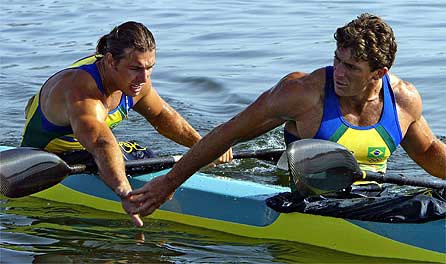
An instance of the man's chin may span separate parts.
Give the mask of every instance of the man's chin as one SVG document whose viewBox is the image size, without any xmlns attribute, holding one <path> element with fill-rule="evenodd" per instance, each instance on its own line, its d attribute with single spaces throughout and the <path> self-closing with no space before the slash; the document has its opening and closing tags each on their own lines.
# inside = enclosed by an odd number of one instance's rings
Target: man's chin
<svg viewBox="0 0 446 264">
<path fill-rule="evenodd" d="M 134 97 L 140 94 L 142 90 L 142 88 L 136 89 L 129 88 L 126 94 L 128 96 Z"/>
<path fill-rule="evenodd" d="M 336 86 L 335 85 L 334 90 L 336 95 L 339 96 L 346 96 L 346 93 L 344 89 L 343 91 L 343 89 Z"/>
<path fill-rule="evenodd" d="M 141 92 L 141 90 L 136 91 L 138 92 L 132 92 L 130 96 L 134 97 L 139 95 Z"/>
</svg>

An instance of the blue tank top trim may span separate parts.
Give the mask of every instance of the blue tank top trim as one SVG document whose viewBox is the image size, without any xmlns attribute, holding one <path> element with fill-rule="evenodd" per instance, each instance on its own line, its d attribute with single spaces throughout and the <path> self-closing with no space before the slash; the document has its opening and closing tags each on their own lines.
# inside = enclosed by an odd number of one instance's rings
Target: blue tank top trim
<svg viewBox="0 0 446 264">
<path fill-rule="evenodd" d="M 329 100 L 333 95 L 334 91 L 333 82 L 333 67 L 326 67 L 326 76 L 325 89 L 324 104 L 323 117 L 319 128 L 314 138 L 319 139 L 329 140 L 330 138 L 336 131 L 341 125 L 341 119 L 339 119 L 339 111 L 337 111 L 338 108 L 337 101 L 333 100 Z"/>
<path fill-rule="evenodd" d="M 39 114 L 41 118 L 42 124 L 42 128 L 46 131 L 50 131 L 58 133 L 71 133 L 73 132 L 71 126 L 59 126 L 52 123 L 46 118 L 41 109 L 40 100 L 40 93 L 39 96 L 39 101 L 38 108 Z"/>
<path fill-rule="evenodd" d="M 323 117 L 319 129 L 314 138 L 323 139 L 328 140 L 343 123 L 346 126 L 356 130 L 366 130 L 382 126 L 387 131 L 394 141 L 395 146 L 399 145 L 402 139 L 402 135 L 398 119 L 394 95 L 390 85 L 390 80 L 387 74 L 383 77 L 383 85 L 384 97 L 383 110 L 379 122 L 371 126 L 362 127 L 360 126 L 355 126 L 347 122 L 341 113 L 339 105 L 338 97 L 335 93 L 334 89 L 333 74 L 333 66 L 326 66 L 326 75 L 325 92 Z"/>
<path fill-rule="evenodd" d="M 129 111 L 133 106 L 133 97 L 127 96 L 123 94 L 123 96 L 121 98 L 119 105 L 114 109 L 108 112 L 110 113 L 108 114 L 112 114 L 119 110 L 122 105 L 123 109 L 125 109 L 126 113 L 130 112 Z"/>
<path fill-rule="evenodd" d="M 40 97 L 39 94 L 39 99 L 38 110 L 40 114 L 42 123 L 42 128 L 47 131 L 51 131 L 59 133 L 73 133 L 71 126 L 59 126 L 52 123 L 47 119 L 41 110 Z M 96 63 L 91 63 L 93 64 L 82 65 L 77 68 L 87 72 L 93 77 L 98 87 L 102 94 L 104 94 L 104 89 L 100 75 Z M 127 114 L 133 106 L 133 98 L 129 96 L 123 94 L 120 101 L 119 105 L 114 109 L 108 112 L 112 114 L 117 111 L 122 107 L 126 110 Z"/>
<path fill-rule="evenodd" d="M 104 89 L 102 82 L 102 80 L 98 69 L 96 63 L 91 63 L 93 64 L 82 65 L 77 68 L 87 72 L 93 77 L 99 89 L 103 95 L 105 94 Z"/>
<path fill-rule="evenodd" d="M 91 63 L 93 64 L 82 65 L 77 68 L 81 69 L 89 73 L 94 79 L 98 87 L 102 94 L 105 94 L 104 89 L 98 68 L 97 67 L 96 63 Z M 109 114 L 113 114 L 115 112 L 119 110 L 120 106 L 121 106 L 125 109 L 127 113 L 133 106 L 133 98 L 124 94 L 123 93 L 119 104 L 115 109 L 109 111 Z"/>
</svg>

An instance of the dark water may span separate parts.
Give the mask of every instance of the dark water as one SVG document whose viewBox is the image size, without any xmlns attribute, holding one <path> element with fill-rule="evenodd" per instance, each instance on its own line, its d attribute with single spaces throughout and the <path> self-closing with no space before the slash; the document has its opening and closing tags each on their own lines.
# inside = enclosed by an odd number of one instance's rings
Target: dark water
<svg viewBox="0 0 446 264">
<path fill-rule="evenodd" d="M 424 102 L 424 115 L 436 135 L 444 137 L 446 130 L 445 116 L 446 50 L 446 4 L 443 0 L 421 1 L 234 1 L 74 1 L 13 1 L 0 0 L 0 7 L 0 144 L 14 146 L 19 144 L 24 121 L 23 109 L 27 100 L 49 76 L 72 62 L 93 52 L 98 38 L 116 25 L 128 20 L 135 20 L 148 25 L 157 39 L 157 64 L 151 78 L 159 93 L 203 135 L 240 111 L 287 73 L 298 70 L 308 72 L 331 63 L 335 46 L 333 31 L 364 11 L 381 15 L 393 26 L 399 46 L 396 62 L 391 71 L 417 86 Z M 146 228 L 134 229 L 125 216 L 95 211 L 88 208 L 55 203 L 30 197 L 16 200 L 1 199 L 1 234 L 0 263 L 163 263 L 198 263 L 221 262 L 267 263 L 271 262 L 294 263 L 333 263 L 396 262 L 391 260 L 364 258 L 290 242 L 249 239 L 168 222 L 146 220 Z M 161 137 L 139 117 L 133 114 L 128 122 L 115 131 L 120 140 L 137 139 L 164 155 L 183 153 L 186 149 Z M 286 175 L 269 176 L 277 172 L 273 166 L 257 161 L 242 161 L 216 168 L 211 172 L 259 182 L 286 185 Z M 281 131 L 278 129 L 254 140 L 237 145 L 236 149 L 254 149 L 283 147 Z M 400 148 L 392 158 L 389 169 L 417 176 L 423 173 Z"/>
</svg>

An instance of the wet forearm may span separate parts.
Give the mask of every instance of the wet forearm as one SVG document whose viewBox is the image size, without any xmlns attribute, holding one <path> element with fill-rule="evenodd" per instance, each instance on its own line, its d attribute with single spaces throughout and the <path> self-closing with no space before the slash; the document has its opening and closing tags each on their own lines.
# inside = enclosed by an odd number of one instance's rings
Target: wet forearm
<svg viewBox="0 0 446 264">
<path fill-rule="evenodd" d="M 99 175 L 110 188 L 119 195 L 124 194 L 132 190 L 126 176 L 124 162 L 119 146 L 116 141 L 116 140 L 111 131 L 107 131 L 108 127 L 101 128 L 99 127 L 92 127 L 89 133 L 78 133 L 78 139 L 81 143 L 92 155 L 98 167 Z"/>
<path fill-rule="evenodd" d="M 180 120 L 176 120 L 174 124 L 165 129 L 159 129 L 159 132 L 163 135 L 179 144 L 187 147 L 191 147 L 198 142 L 202 138 L 200 134 L 186 121 L 181 117 Z"/>
<path fill-rule="evenodd" d="M 123 195 L 131 191 L 131 187 L 126 176 L 125 170 L 125 166 L 121 151 L 117 143 L 107 142 L 103 142 L 96 145 L 93 151 L 93 155 L 99 171 L 100 176 L 103 180 L 113 191 L 119 195 Z"/>
<path fill-rule="evenodd" d="M 159 133 L 168 138 L 182 145 L 187 147 L 191 147 L 201 139 L 200 134 L 179 114 L 176 111 L 169 107 L 169 109 L 166 109 L 157 119 L 152 121 L 152 124 Z"/>
</svg>

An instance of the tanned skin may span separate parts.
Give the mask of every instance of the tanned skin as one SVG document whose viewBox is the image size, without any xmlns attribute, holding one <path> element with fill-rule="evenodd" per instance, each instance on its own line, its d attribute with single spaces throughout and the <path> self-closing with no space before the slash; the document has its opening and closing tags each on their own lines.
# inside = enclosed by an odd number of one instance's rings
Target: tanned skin
<svg viewBox="0 0 446 264">
<path fill-rule="evenodd" d="M 200 135 L 189 123 L 158 95 L 157 91 L 153 88 L 150 77 L 155 63 L 155 50 L 143 52 L 130 48 L 126 48 L 124 57 L 119 60 L 115 60 L 111 53 L 106 53 L 104 57 L 96 62 L 100 73 L 105 92 L 104 95 L 100 92 L 95 81 L 91 75 L 81 69 L 70 69 L 62 71 L 49 79 L 42 89 L 40 94 L 41 109 L 46 118 L 52 123 L 59 126 L 71 126 L 75 136 L 85 149 L 92 154 L 98 167 L 100 176 L 104 181 L 122 200 L 122 206 L 138 227 L 143 225 L 141 218 L 136 211 L 138 204 L 131 201 L 127 196 L 132 189 L 126 177 L 124 162 L 117 140 L 105 121 L 110 110 L 115 109 L 118 105 L 123 94 L 133 97 L 134 105 L 133 109 L 140 114 L 162 135 L 184 146 L 191 147 L 201 139 Z M 228 150 L 217 162 L 226 162 L 232 159 L 232 151 Z"/>
<path fill-rule="evenodd" d="M 149 182 L 139 189 L 132 192 L 131 200 L 142 205 L 135 211 L 144 216 L 150 214 L 166 201 L 175 190 L 196 171 L 219 156 L 236 143 L 254 138 L 285 123 L 288 131 L 299 138 L 311 138 L 315 135 L 322 120 L 324 102 L 325 68 L 321 68 L 310 73 L 294 72 L 284 77 L 276 85 L 259 96 L 255 102 L 250 105 L 243 111 L 227 122 L 217 127 L 191 148 L 187 154 L 176 164 L 170 172 Z M 387 67 L 382 67 L 372 71 L 368 62 L 355 59 L 352 55 L 352 50 L 348 48 L 337 48 L 334 57 L 334 87 L 339 100 L 340 108 L 343 116 L 350 124 L 358 126 L 369 126 L 375 124 L 379 121 L 383 108 L 382 76 L 389 73 L 391 86 L 395 97 L 398 116 L 403 138 L 402 145 L 410 157 L 429 173 L 442 179 L 446 178 L 446 145 L 434 136 L 422 114 L 422 100 L 415 87 L 411 84 L 390 73 Z"/>
</svg>

